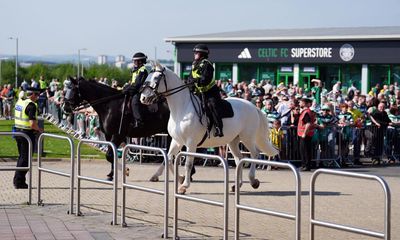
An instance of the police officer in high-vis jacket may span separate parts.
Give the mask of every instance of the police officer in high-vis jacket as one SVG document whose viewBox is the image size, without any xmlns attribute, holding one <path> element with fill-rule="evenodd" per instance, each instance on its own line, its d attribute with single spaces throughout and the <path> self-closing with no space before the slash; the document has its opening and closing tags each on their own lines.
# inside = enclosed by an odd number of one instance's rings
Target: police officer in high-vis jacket
<svg viewBox="0 0 400 240">
<path fill-rule="evenodd" d="M 134 64 L 132 71 L 132 78 L 128 86 L 125 91 L 131 96 L 131 103 L 132 111 L 135 122 L 135 127 L 139 127 L 143 126 L 142 110 L 143 106 L 140 102 L 140 96 L 139 91 L 142 86 L 148 75 L 148 70 L 144 67 L 147 61 L 147 57 L 143 52 L 138 52 L 133 55 L 132 60 Z"/>
<path fill-rule="evenodd" d="M 217 109 L 220 103 L 221 99 L 220 91 L 216 84 L 215 80 L 213 79 L 214 69 L 212 63 L 208 60 L 209 50 L 206 44 L 198 44 L 193 48 L 194 56 L 194 61 L 192 64 L 192 69 L 191 73 L 189 77 L 189 81 L 194 82 L 196 92 L 199 93 L 205 103 L 208 110 L 210 112 L 215 124 L 215 130 L 214 136 L 219 137 L 224 136 L 222 131 L 223 125 L 222 120 L 219 115 Z"/>
<path fill-rule="evenodd" d="M 38 125 L 37 115 L 38 113 L 38 107 L 36 102 L 38 99 L 40 93 L 39 89 L 28 88 L 26 92 L 26 98 L 19 98 L 15 106 L 15 111 L 14 109 L 15 117 L 15 131 L 20 132 L 27 134 L 34 145 L 35 142 L 35 136 L 37 133 L 41 133 L 44 131 Z M 25 138 L 21 137 L 15 137 L 17 144 L 19 156 L 17 163 L 17 167 L 28 167 L 28 158 L 29 154 L 28 150 L 28 142 Z M 13 184 L 16 189 L 25 189 L 29 187 L 26 183 L 26 175 L 27 171 L 21 171 L 17 170 L 14 177 Z M 35 145 L 34 147 L 31 149 L 35 149 Z"/>
</svg>

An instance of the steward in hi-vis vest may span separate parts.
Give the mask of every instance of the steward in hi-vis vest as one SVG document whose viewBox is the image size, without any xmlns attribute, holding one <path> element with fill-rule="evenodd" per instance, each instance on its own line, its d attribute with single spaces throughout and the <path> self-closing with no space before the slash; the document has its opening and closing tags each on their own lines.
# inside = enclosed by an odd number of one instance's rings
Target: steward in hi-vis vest
<svg viewBox="0 0 400 240">
<path fill-rule="evenodd" d="M 128 86 L 124 87 L 124 92 L 131 97 L 131 102 L 130 100 L 134 122 L 134 127 L 140 127 L 144 126 L 142 114 L 143 110 L 142 111 L 143 106 L 140 102 L 140 96 L 139 91 L 142 86 L 148 75 L 148 72 L 145 66 L 147 60 L 147 56 L 143 53 L 139 52 L 134 54 L 132 60 L 134 64 L 132 71 L 132 78 Z"/>
<path fill-rule="evenodd" d="M 209 112 L 212 117 L 215 124 L 215 130 L 214 136 L 219 137 L 223 137 L 223 125 L 222 120 L 217 111 L 221 98 L 220 92 L 213 77 L 214 71 L 213 65 L 208 59 L 209 51 L 208 47 L 204 44 L 198 44 L 193 48 L 194 56 L 194 61 L 192 64 L 192 70 L 189 77 L 189 82 L 193 82 L 195 85 L 195 89 L 196 93 L 200 96 L 204 106 L 205 106 L 207 112 Z"/>
<path fill-rule="evenodd" d="M 15 105 L 14 115 L 15 117 L 15 132 L 22 132 L 28 135 L 33 144 L 32 149 L 35 149 L 35 145 L 36 133 L 40 133 L 43 132 L 43 129 L 39 128 L 38 124 L 37 117 L 38 110 L 36 102 L 39 96 L 39 89 L 28 89 L 26 93 L 27 97 L 26 99 L 20 98 Z M 19 155 L 17 163 L 17 167 L 27 167 L 28 165 L 29 148 L 28 141 L 22 137 L 16 136 L 15 139 L 16 139 Z M 27 171 L 16 171 L 13 182 L 15 189 L 24 189 L 28 188 L 25 175 L 26 175 Z"/>
</svg>

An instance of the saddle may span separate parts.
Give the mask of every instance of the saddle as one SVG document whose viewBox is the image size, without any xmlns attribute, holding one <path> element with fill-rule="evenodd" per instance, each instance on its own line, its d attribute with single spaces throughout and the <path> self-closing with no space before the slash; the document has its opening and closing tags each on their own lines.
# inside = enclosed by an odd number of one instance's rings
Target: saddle
<svg viewBox="0 0 400 240">
<path fill-rule="evenodd" d="M 233 109 L 230 103 L 227 101 L 223 99 L 221 99 L 216 109 L 217 112 L 219 117 L 222 119 L 227 118 L 232 118 L 234 115 Z M 207 131 L 208 133 L 209 134 L 213 126 L 215 126 L 215 123 L 213 118 L 209 109 L 207 108 L 208 109 L 203 109 L 208 119 Z"/>
</svg>

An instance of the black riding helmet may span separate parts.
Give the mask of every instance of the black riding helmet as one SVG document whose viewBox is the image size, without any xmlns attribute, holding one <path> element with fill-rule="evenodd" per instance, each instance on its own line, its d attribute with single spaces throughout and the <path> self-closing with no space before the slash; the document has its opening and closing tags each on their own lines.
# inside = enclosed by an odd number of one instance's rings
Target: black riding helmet
<svg viewBox="0 0 400 240">
<path fill-rule="evenodd" d="M 209 51 L 209 49 L 207 45 L 203 44 L 198 44 L 193 48 L 193 52 L 198 52 L 202 53 L 203 56 L 208 57 Z"/>
<path fill-rule="evenodd" d="M 147 59 L 147 57 L 144 53 L 140 52 L 138 52 L 134 54 L 132 58 L 133 61 L 138 60 L 142 62 L 142 63 L 146 63 Z"/>
</svg>

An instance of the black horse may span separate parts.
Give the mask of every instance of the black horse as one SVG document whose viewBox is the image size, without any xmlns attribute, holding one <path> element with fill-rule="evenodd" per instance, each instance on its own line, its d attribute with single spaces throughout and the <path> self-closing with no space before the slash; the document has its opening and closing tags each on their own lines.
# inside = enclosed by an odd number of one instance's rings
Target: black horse
<svg viewBox="0 0 400 240">
<path fill-rule="evenodd" d="M 167 132 L 167 126 L 170 114 L 166 101 L 159 102 L 157 106 L 143 107 L 143 115 L 144 125 L 140 127 L 133 127 L 134 120 L 130 110 L 125 105 L 124 113 L 123 112 L 125 96 L 121 91 L 110 87 L 93 80 L 86 80 L 82 78 L 78 80 L 71 78 L 72 88 L 67 91 L 65 98 L 64 111 L 71 114 L 75 108 L 87 104 L 91 105 L 98 115 L 101 130 L 105 135 L 106 140 L 114 143 L 117 147 L 129 137 L 137 138 L 144 137 L 148 137 L 157 133 Z M 107 161 L 111 163 L 111 171 L 108 175 L 108 180 L 112 180 L 113 176 L 113 160 L 112 148 L 109 146 L 106 156 Z M 122 114 L 124 115 L 122 124 L 119 130 Z"/>
</svg>

